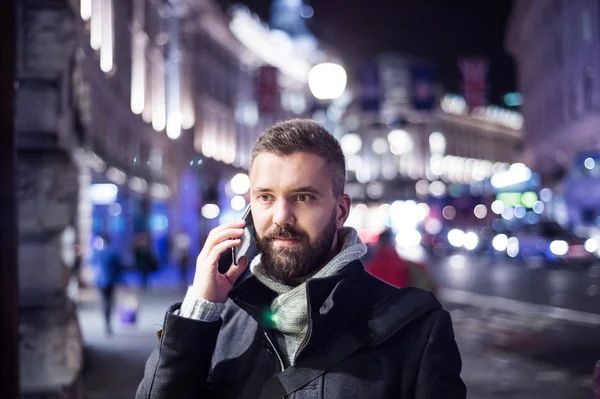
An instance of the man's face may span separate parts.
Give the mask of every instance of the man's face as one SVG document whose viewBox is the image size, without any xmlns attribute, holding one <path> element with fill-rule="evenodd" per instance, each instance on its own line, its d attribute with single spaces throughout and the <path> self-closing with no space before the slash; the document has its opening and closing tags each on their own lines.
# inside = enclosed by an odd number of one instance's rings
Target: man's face
<svg viewBox="0 0 600 399">
<path fill-rule="evenodd" d="M 323 158 L 313 154 L 300 152 L 282 157 L 269 153 L 262 153 L 256 156 L 250 171 L 251 191 L 251 207 L 257 235 L 257 244 L 262 255 L 261 260 L 267 272 L 273 277 L 286 283 L 294 285 L 298 284 L 316 272 L 331 258 L 333 249 L 337 246 L 337 230 L 341 228 L 347 219 L 351 201 L 347 195 L 334 196 L 332 188 L 331 172 Z"/>
</svg>

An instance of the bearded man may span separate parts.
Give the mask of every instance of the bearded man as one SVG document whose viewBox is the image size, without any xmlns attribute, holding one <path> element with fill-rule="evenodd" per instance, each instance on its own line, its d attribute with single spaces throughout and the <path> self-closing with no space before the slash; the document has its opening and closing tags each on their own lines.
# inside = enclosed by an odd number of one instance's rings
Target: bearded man
<svg viewBox="0 0 600 399">
<path fill-rule="evenodd" d="M 360 259 L 366 251 L 355 230 L 344 226 L 351 208 L 351 198 L 344 193 L 345 159 L 339 143 L 319 124 L 310 120 L 297 119 L 279 123 L 263 133 L 253 148 L 250 172 L 250 203 L 259 255 L 252 259 L 243 258 L 227 270 L 219 271 L 218 263 L 221 254 L 240 244 L 245 221 L 224 224 L 211 231 L 197 260 L 195 278 L 182 303 L 168 309 L 157 348 L 150 357 L 136 397 L 161 399 L 206 398 L 326 398 L 464 399 L 467 391 L 460 377 L 461 358 L 455 341 L 450 317 L 433 295 L 417 288 L 396 288 L 367 273 Z"/>
</svg>

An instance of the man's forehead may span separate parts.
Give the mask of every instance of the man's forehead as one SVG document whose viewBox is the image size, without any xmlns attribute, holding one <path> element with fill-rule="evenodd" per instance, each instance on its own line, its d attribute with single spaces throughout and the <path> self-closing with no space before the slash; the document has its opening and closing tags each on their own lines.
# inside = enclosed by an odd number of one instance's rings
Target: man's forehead
<svg viewBox="0 0 600 399">
<path fill-rule="evenodd" d="M 283 156 L 279 156 L 269 153 L 263 153 L 256 156 L 250 172 L 250 180 L 254 191 L 258 188 L 272 189 L 279 188 L 294 189 L 311 186 L 322 190 L 331 186 L 331 181 L 330 174 L 324 159 L 316 155 L 308 153 L 297 153 Z"/>
</svg>

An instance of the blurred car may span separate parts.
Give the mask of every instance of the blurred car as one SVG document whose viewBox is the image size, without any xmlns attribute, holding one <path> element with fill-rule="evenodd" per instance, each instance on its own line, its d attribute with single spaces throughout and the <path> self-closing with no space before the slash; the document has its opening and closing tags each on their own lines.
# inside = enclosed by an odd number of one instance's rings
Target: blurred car
<svg viewBox="0 0 600 399">
<path fill-rule="evenodd" d="M 551 263 L 563 262 L 572 263 L 590 263 L 596 258 L 596 250 L 595 239 L 588 239 L 576 236 L 565 229 L 557 223 L 549 221 L 543 221 L 535 224 L 524 224 L 511 233 L 503 233 L 496 235 L 492 241 L 492 245 L 497 252 L 504 252 L 511 258 L 525 259 L 535 259 Z"/>
<path fill-rule="evenodd" d="M 424 233 L 421 242 L 423 247 L 430 255 L 443 256 L 447 256 L 456 253 L 475 254 L 480 255 L 486 253 L 491 241 L 493 237 L 493 231 L 488 227 L 475 226 L 470 228 L 444 225 L 442 229 L 436 234 Z"/>
</svg>

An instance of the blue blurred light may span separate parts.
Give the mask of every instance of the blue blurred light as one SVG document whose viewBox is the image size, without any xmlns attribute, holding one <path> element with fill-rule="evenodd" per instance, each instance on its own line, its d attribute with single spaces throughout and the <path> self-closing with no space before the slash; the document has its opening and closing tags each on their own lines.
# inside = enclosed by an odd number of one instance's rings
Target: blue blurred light
<svg viewBox="0 0 600 399">
<path fill-rule="evenodd" d="M 530 224 L 536 224 L 539 220 L 539 215 L 533 212 L 528 212 L 526 216 L 525 217 L 525 223 Z"/>
<path fill-rule="evenodd" d="M 306 19 L 309 19 L 313 17 L 314 15 L 314 9 L 309 5 L 303 5 L 302 9 L 301 10 L 301 16 Z"/>
<path fill-rule="evenodd" d="M 499 232 L 503 230 L 504 225 L 503 221 L 501 219 L 497 219 L 492 222 L 492 227 L 495 231 Z"/>
<path fill-rule="evenodd" d="M 520 93 L 512 92 L 514 93 L 508 93 L 504 96 L 504 100 L 505 104 L 509 107 L 514 107 L 522 105 L 522 97 Z"/>
<path fill-rule="evenodd" d="M 154 215 L 152 216 L 151 216 L 149 224 L 150 224 L 150 229 L 155 232 L 162 231 L 166 230 L 168 227 L 168 218 L 164 215 Z"/>
</svg>

